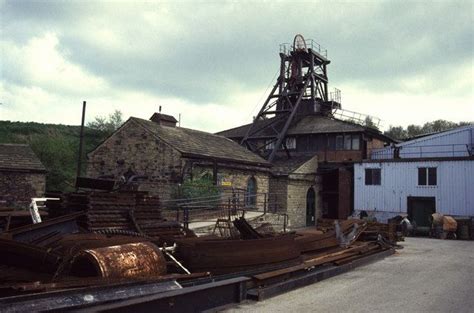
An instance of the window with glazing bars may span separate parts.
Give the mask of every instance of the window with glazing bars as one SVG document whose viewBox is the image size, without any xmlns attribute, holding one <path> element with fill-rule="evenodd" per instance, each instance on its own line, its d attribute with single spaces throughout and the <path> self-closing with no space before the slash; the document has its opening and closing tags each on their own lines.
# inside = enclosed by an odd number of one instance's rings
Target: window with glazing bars
<svg viewBox="0 0 474 313">
<path fill-rule="evenodd" d="M 435 167 L 422 167 L 418 168 L 418 185 L 421 186 L 436 186 L 437 184 L 437 168 Z"/>
<path fill-rule="evenodd" d="M 381 185 L 381 169 L 379 168 L 373 168 L 369 169 L 365 169 L 365 185 Z"/>
</svg>

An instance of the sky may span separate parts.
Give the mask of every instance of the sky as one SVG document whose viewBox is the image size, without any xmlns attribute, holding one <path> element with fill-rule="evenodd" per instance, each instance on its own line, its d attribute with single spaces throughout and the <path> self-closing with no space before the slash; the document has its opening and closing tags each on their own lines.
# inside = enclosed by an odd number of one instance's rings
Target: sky
<svg viewBox="0 0 474 313">
<path fill-rule="evenodd" d="M 54 1 L 0 0 L 0 120 L 23 121 L 78 125 L 81 119 L 82 101 L 87 101 L 87 122 L 120 109 L 125 119 L 131 116 L 149 118 L 161 105 L 163 113 L 181 117 L 181 126 L 215 132 L 251 122 L 262 105 L 275 81 L 279 65 L 279 44 L 292 41 L 296 33 L 312 39 L 327 49 L 331 63 L 328 67 L 329 89 L 338 88 L 342 93 L 342 108 L 379 117 L 385 129 L 390 125 L 422 124 L 439 118 L 457 122 L 474 120 L 474 2 L 470 1 L 291 1 Z"/>
</svg>

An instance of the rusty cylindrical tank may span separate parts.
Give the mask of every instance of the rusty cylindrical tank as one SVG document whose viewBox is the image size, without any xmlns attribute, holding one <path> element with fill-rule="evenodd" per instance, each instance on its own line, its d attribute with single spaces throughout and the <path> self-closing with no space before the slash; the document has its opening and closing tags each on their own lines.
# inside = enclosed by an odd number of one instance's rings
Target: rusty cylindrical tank
<svg viewBox="0 0 474 313">
<path fill-rule="evenodd" d="M 157 246 L 149 242 L 132 243 L 84 250 L 76 255 L 71 264 L 71 274 L 75 276 L 84 277 L 124 278 L 132 278 L 157 276 L 166 275 L 166 261 L 162 253 Z"/>
</svg>

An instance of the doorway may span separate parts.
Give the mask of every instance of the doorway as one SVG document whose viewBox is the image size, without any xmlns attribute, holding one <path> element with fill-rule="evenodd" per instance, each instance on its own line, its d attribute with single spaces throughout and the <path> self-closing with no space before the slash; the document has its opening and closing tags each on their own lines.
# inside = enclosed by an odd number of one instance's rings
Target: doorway
<svg viewBox="0 0 474 313">
<path fill-rule="evenodd" d="M 316 208 L 316 201 L 315 192 L 313 187 L 310 187 L 307 192 L 306 201 L 306 226 L 313 226 L 315 225 L 316 213 L 315 206 Z"/>
<path fill-rule="evenodd" d="M 409 220 L 416 223 L 417 227 L 430 227 L 431 223 L 430 219 L 432 214 L 436 212 L 436 201 L 435 197 L 407 197 L 407 212 Z"/>
</svg>

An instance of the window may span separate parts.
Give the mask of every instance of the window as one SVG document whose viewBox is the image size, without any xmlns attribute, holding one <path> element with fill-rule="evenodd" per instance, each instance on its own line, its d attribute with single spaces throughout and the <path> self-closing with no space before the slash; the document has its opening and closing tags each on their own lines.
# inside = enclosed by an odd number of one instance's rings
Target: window
<svg viewBox="0 0 474 313">
<path fill-rule="evenodd" d="M 351 135 L 345 135 L 344 138 L 344 150 L 351 150 Z"/>
<path fill-rule="evenodd" d="M 288 150 L 292 150 L 296 149 L 296 138 L 294 137 L 288 137 L 285 139 L 285 143 Z M 265 141 L 265 149 L 268 150 L 273 150 L 275 146 L 275 143 L 276 141 L 272 139 L 270 139 Z M 280 149 L 284 149 L 283 143 L 280 148 Z"/>
<path fill-rule="evenodd" d="M 358 135 L 353 135 L 352 138 L 352 150 L 359 150 L 360 148 L 360 140 Z"/>
<path fill-rule="evenodd" d="M 427 186 L 425 185 L 432 186 L 436 186 L 437 184 L 437 168 L 433 167 L 421 167 L 419 168 L 418 169 L 418 185 L 421 186 Z"/>
<path fill-rule="evenodd" d="M 336 150 L 359 150 L 360 148 L 360 140 L 359 135 L 339 135 L 337 136 L 336 137 Z"/>
<path fill-rule="evenodd" d="M 343 150 L 344 146 L 343 136 L 339 135 L 340 136 L 336 136 L 336 150 Z"/>
<path fill-rule="evenodd" d="M 371 169 L 365 169 L 365 185 L 381 185 L 381 169 L 377 168 L 378 169 L 375 168 Z"/>
<path fill-rule="evenodd" d="M 273 150 L 275 145 L 275 141 L 271 140 L 266 140 L 265 143 L 265 149 L 268 150 Z"/>
<path fill-rule="evenodd" d="M 245 205 L 254 207 L 256 204 L 256 192 L 257 188 L 256 179 L 253 177 L 252 177 L 248 180 L 247 187 L 245 197 Z"/>
<path fill-rule="evenodd" d="M 294 137 L 289 137 L 287 138 L 286 138 L 285 142 L 287 149 L 291 150 L 292 149 L 296 149 L 296 138 Z"/>
</svg>

